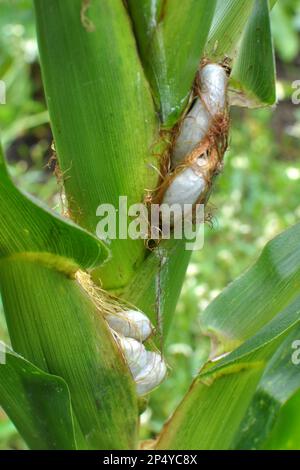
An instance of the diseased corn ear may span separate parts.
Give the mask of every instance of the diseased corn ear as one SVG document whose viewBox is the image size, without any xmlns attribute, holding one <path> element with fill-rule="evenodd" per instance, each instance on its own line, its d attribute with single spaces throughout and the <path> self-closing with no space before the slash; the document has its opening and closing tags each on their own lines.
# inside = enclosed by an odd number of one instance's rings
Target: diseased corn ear
<svg viewBox="0 0 300 470">
<path fill-rule="evenodd" d="M 210 119 L 213 120 L 215 116 L 219 113 L 223 113 L 227 100 L 227 89 L 228 77 L 226 71 L 223 67 L 218 64 L 209 63 L 202 67 L 199 73 L 201 92 L 201 98 L 209 113 Z"/>
<path fill-rule="evenodd" d="M 112 329 L 123 336 L 133 338 L 141 342 L 143 342 L 150 337 L 153 331 L 153 328 L 150 321 L 147 316 L 140 312 L 135 310 L 120 310 L 119 312 L 111 314 L 107 314 L 105 318 L 111 328 Z"/>
<path fill-rule="evenodd" d="M 175 137 L 169 165 L 170 171 L 164 175 L 156 199 L 160 202 L 169 206 L 177 205 L 181 216 L 187 204 L 192 206 L 199 202 L 205 203 L 214 176 L 220 171 L 226 147 L 228 129 L 227 106 L 227 89 L 228 77 L 223 65 L 207 63 L 201 67 L 197 84 L 197 96 L 191 110 L 184 118 Z"/>
<path fill-rule="evenodd" d="M 209 117 L 209 113 L 202 101 L 197 97 L 191 109 L 183 120 L 180 126 L 180 130 L 177 137 L 172 154 L 172 166 L 175 167 L 183 161 L 187 155 L 191 153 L 198 144 L 205 136 L 208 129 Z"/>
<path fill-rule="evenodd" d="M 148 393 L 158 386 L 164 379 L 166 375 L 167 371 L 165 362 L 160 354 L 150 351 L 147 354 L 147 365 L 135 378 L 137 390 L 137 393 L 142 396 Z"/>
<path fill-rule="evenodd" d="M 228 79 L 226 72 L 223 67 L 216 64 L 208 64 L 201 69 L 199 75 L 200 97 L 196 98 L 192 108 L 184 118 L 180 126 L 180 130 L 175 142 L 174 148 L 172 152 L 172 164 L 174 168 L 187 157 L 205 137 L 214 118 L 219 113 L 223 113 L 226 104 L 227 96 L 226 92 Z"/>
<path fill-rule="evenodd" d="M 138 341 L 132 338 L 125 338 L 124 336 L 118 335 L 117 340 L 119 344 L 122 349 L 127 362 L 134 378 L 136 376 L 141 372 L 141 370 L 145 368 L 147 363 L 147 352 L 144 345 Z"/>
<path fill-rule="evenodd" d="M 134 309 L 125 302 L 119 298 L 111 295 L 96 284 L 94 282 L 88 273 L 78 270 L 76 273 L 76 278 L 82 287 L 86 292 L 100 314 L 114 331 L 122 335 L 134 338 L 142 342 L 149 338 L 149 337 L 153 332 L 153 327 L 150 321 L 146 315 L 140 311 Z"/>
<path fill-rule="evenodd" d="M 183 208 L 184 204 L 189 204 L 194 205 L 197 201 L 202 192 L 205 190 L 206 185 L 205 180 L 202 176 L 198 176 L 194 171 L 193 168 L 187 167 L 172 181 L 170 185 L 167 189 L 164 195 L 162 203 L 171 206 L 174 204 L 179 204 Z"/>
<path fill-rule="evenodd" d="M 142 343 L 131 338 L 125 338 L 119 335 L 117 339 L 123 351 L 133 377 L 136 383 L 136 388 L 138 395 L 143 395 L 148 393 L 158 386 L 162 382 L 166 375 L 167 370 L 165 362 L 160 353 L 151 351 L 147 351 Z"/>
<path fill-rule="evenodd" d="M 111 332 L 122 352 L 130 370 L 133 378 L 136 383 L 136 390 L 138 394 L 145 394 L 149 392 L 158 385 L 164 378 L 166 374 L 166 365 L 161 355 L 156 352 L 148 351 L 142 343 L 147 340 L 154 331 L 152 324 L 146 315 L 140 311 L 129 308 L 123 300 L 113 297 L 94 284 L 90 276 L 86 273 L 79 271 L 76 276 L 83 289 L 88 293 L 89 297 L 95 306 L 100 316 L 106 321 L 110 328 Z"/>
</svg>

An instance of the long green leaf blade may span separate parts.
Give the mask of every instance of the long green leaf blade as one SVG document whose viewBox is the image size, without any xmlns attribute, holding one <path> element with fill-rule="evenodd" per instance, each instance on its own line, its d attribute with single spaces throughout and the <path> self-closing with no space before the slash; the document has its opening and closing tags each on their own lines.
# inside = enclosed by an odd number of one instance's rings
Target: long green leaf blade
<svg viewBox="0 0 300 470">
<path fill-rule="evenodd" d="M 31 449 L 53 450 L 64 449 L 75 450 L 76 448 L 69 390 L 65 382 L 62 378 L 46 373 L 7 348 L 5 352 L 5 363 L 0 364 L 0 404 L 13 422 Z"/>
<path fill-rule="evenodd" d="M 297 224 L 281 234 L 267 244 L 257 262 L 244 274 L 227 287 L 208 307 L 204 312 L 201 318 L 204 332 L 212 337 L 213 343 L 213 350 L 212 354 L 217 356 L 231 350 L 253 335 L 299 295 L 300 277 L 300 224 Z"/>
<path fill-rule="evenodd" d="M 281 409 L 286 405 L 289 400 L 300 390 L 300 375 L 298 367 L 292 360 L 293 351 L 292 346 L 294 342 L 299 339 L 300 332 L 299 327 L 289 335 L 281 346 L 276 352 L 270 362 L 261 380 L 245 416 L 242 422 L 234 444 L 234 448 L 241 449 L 260 449 L 271 445 L 271 441 L 270 437 L 275 426 L 276 428 L 277 420 L 281 419 L 280 414 L 286 411 Z M 288 443 L 291 434 L 286 429 L 281 439 L 282 446 L 285 438 Z"/>
<path fill-rule="evenodd" d="M 269 6 L 268 0 L 255 0 L 254 8 L 243 35 L 242 41 L 237 59 L 234 65 L 232 73 L 232 82 L 234 86 L 248 103 L 252 100 L 256 104 L 261 104 L 272 105 L 276 100 L 275 65 L 274 53 L 270 23 Z M 241 95 L 238 99 L 241 100 Z"/>
<path fill-rule="evenodd" d="M 227 449 L 232 448 L 235 438 L 261 376 L 268 361 L 282 342 L 293 328 L 299 327 L 300 319 L 300 296 L 296 301 L 268 324 L 262 330 L 232 353 L 225 358 L 218 361 L 217 365 L 209 367 L 199 374 L 189 391 L 163 430 L 157 444 L 157 449 Z"/>
<path fill-rule="evenodd" d="M 207 43 L 205 49 L 205 53 L 207 57 L 216 61 L 222 60 L 226 57 L 233 59 L 236 55 L 238 51 L 238 46 L 246 23 L 251 13 L 255 0 L 218 0 L 217 3 L 214 18 L 210 29 Z"/>
</svg>

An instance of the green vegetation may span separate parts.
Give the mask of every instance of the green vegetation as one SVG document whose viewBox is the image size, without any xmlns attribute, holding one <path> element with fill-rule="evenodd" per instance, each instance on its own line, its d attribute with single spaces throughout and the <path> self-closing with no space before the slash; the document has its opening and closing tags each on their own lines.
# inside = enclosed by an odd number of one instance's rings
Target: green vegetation
<svg viewBox="0 0 300 470">
<path fill-rule="evenodd" d="M 129 2 L 143 67 L 133 49 L 133 40 L 121 3 L 113 0 L 113 8 L 105 6 L 105 21 L 91 9 L 90 14 L 98 37 L 91 36 L 80 24 L 66 48 L 70 55 L 76 39 L 82 46 L 73 78 L 76 83 L 98 74 L 110 60 L 110 68 L 102 82 L 88 89 L 79 102 L 77 97 L 68 95 L 69 82 L 64 83 L 64 49 L 54 57 L 45 39 L 54 30 L 57 44 L 52 45 L 57 52 L 68 25 L 54 20 L 58 16 L 49 10 L 46 23 L 43 0 L 35 1 L 46 92 L 54 97 L 49 108 L 61 169 L 58 187 L 50 160 L 52 139 L 38 62 L 32 2 L 28 0 L 8 1 L 1 2 L 0 77 L 7 85 L 7 105 L 0 105 L 1 139 L 11 175 L 17 187 L 36 196 L 56 212 L 61 212 L 66 203 L 60 191 L 63 181 L 70 202 L 72 218 L 82 229 L 55 218 L 20 194 L 7 178 L 4 167 L 0 165 L 1 185 L 19 201 L 8 210 L 22 213 L 60 234 L 59 243 L 44 245 L 43 236 L 27 249 L 31 252 L 47 251 L 53 262 L 19 257 L 14 253 L 27 250 L 11 247 L 12 257 L 1 261 L 0 277 L 10 336 L 2 311 L 0 315 L 0 337 L 26 359 L 9 351 L 7 372 L 0 367 L 0 402 L 8 399 L 7 390 L 1 388 L 8 374 L 14 382 L 14 393 L 21 393 L 24 381 L 39 377 L 32 390 L 40 405 L 45 393 L 64 422 L 62 431 L 57 434 L 48 409 L 42 410 L 35 423 L 30 420 L 34 406 L 25 399 L 21 418 L 13 402 L 11 415 L 30 447 L 96 448 L 102 445 L 112 448 L 134 447 L 136 443 L 137 402 L 132 382 L 103 321 L 93 332 L 94 305 L 77 287 L 72 275 L 77 268 L 92 269 L 106 257 L 105 246 L 84 230 L 92 232 L 95 225 L 94 205 L 103 201 L 113 202 L 120 193 L 128 194 L 132 202 L 141 198 L 145 185 L 144 164 L 149 144 L 158 136 L 158 124 L 149 86 L 154 90 L 154 102 L 164 128 L 172 126 L 186 105 L 197 62 L 204 52 L 223 58 L 226 43 L 215 43 L 230 26 L 235 41 L 243 29 L 246 33 L 233 72 L 232 86 L 244 91 L 251 102 L 271 104 L 274 99 L 272 50 L 269 34 L 262 35 L 265 58 L 253 46 L 253 29 L 267 24 L 269 15 L 265 1 L 262 14 L 253 14 L 245 28 L 249 13 L 246 8 L 243 27 L 229 21 L 234 15 L 220 22 L 220 0 L 216 2 L 216 15 L 206 9 L 211 2 L 201 1 L 207 24 L 212 20 L 212 33 L 202 30 L 203 37 L 195 44 L 194 39 L 201 16 L 195 15 L 181 54 L 162 63 L 159 46 L 163 40 L 167 46 L 177 40 L 172 25 L 176 24 L 180 42 L 185 32 L 182 18 L 193 11 L 193 0 L 189 1 L 190 8 L 179 14 L 176 0 L 151 44 L 151 53 L 147 55 L 149 37 L 143 35 L 148 10 L 139 11 L 134 0 Z M 300 448 L 297 420 L 290 421 L 291 416 L 299 416 L 299 384 L 295 375 L 300 366 L 286 367 L 292 352 L 292 340 L 300 339 L 299 314 L 299 252 L 300 186 L 300 108 L 291 103 L 292 81 L 298 79 L 299 53 L 300 9 L 296 0 L 285 0 L 275 5 L 271 17 L 277 64 L 278 107 L 257 109 L 231 108 L 231 132 L 224 170 L 217 180 L 208 205 L 209 219 L 205 227 L 205 246 L 200 252 L 193 252 L 175 314 L 171 301 L 166 308 L 164 326 L 168 328 L 163 347 L 169 370 L 168 376 L 143 405 L 139 440 L 156 438 L 166 420 L 185 396 L 193 379 L 197 377 L 193 390 L 178 409 L 158 444 L 162 448 Z M 110 249 L 123 260 L 117 277 L 114 263 L 96 269 L 92 276 L 109 289 L 116 289 L 131 301 L 143 302 L 133 284 L 122 291 L 146 255 L 143 243 L 117 241 Z M 0 415 L 0 448 L 27 448 L 25 443 L 3 411 Z M 69 356 L 76 358 L 76 348 L 85 333 L 91 341 L 73 364 L 62 361 L 65 337 L 74 321 L 74 310 L 78 324 L 68 341 Z M 207 330 L 222 339 L 218 353 L 234 351 L 230 355 L 199 371 L 207 362 L 211 350 Z M 218 401 L 219 406 L 213 413 L 225 417 L 222 425 L 227 426 L 226 441 L 218 420 L 211 424 L 209 411 L 200 408 L 204 400 Z M 244 288 L 236 281 L 224 290 L 258 259 L 267 242 L 283 232 L 264 252 L 265 277 L 259 261 L 244 279 Z M 101 386 L 108 386 L 110 396 L 96 411 L 93 400 Z M 111 160 L 122 151 L 127 164 L 122 171 L 111 167 Z M 95 44 L 111 34 L 114 38 L 99 58 Z M 192 59 L 186 70 L 180 67 L 184 52 L 193 46 Z M 29 344 L 22 336 L 20 320 L 23 314 L 28 319 Z M 258 83 L 247 72 L 250 62 L 263 72 Z M 76 22 L 74 3 L 65 0 L 64 13 Z M 53 305 L 51 296 L 45 295 L 42 303 L 36 301 L 44 286 L 45 292 L 60 290 Z M 119 415 L 105 412 L 121 400 L 126 411 Z M 182 272 L 172 280 L 175 301 L 180 289 Z M 204 436 L 191 418 L 196 408 L 201 427 L 208 431 Z M 273 273 L 284 271 L 284 275 L 271 286 L 266 286 Z M 21 294 L 17 306 L 10 285 L 19 285 Z M 87 183 L 91 184 L 92 202 L 82 199 Z M 43 428 L 43 412 L 48 416 L 53 435 Z M 132 84 L 135 73 L 143 77 L 137 91 Z M 233 387 L 238 399 L 227 409 Z M 99 431 L 110 420 L 112 424 L 104 437 Z M 119 81 L 110 89 L 111 74 L 118 75 Z M 183 255 L 180 247 L 175 248 L 174 262 Z M 46 311 L 51 313 L 42 329 L 38 332 Z M 276 288 L 283 296 L 272 304 Z M 94 103 L 98 103 L 98 121 L 94 120 Z M 17 232 L 16 245 L 27 242 Z M 257 289 L 258 302 L 247 291 Z M 65 124 L 65 134 L 61 135 L 59 118 Z M 133 128 L 138 131 L 139 144 L 131 133 Z M 53 342 L 58 344 L 56 354 L 50 353 Z M 8 239 L 1 238 L 2 245 L 12 246 Z M 253 427 L 248 424 L 254 414 L 257 418 Z M 86 436 L 89 426 L 94 426 L 92 436 Z M 171 76 L 173 90 L 165 86 Z M 145 304 L 137 306 L 150 315 Z M 237 301 L 239 288 L 245 297 Z M 96 55 L 84 56 L 85 48 Z M 281 379 L 286 385 L 283 391 L 278 384 Z M 94 135 L 98 135 L 97 147 L 92 141 Z M 70 108 L 79 111 L 70 117 Z M 104 113 L 113 110 L 113 119 Z M 149 185 L 156 185 L 153 174 Z M 229 11 L 234 2 L 226 2 Z M 104 166 L 107 177 L 101 179 Z M 79 389 L 85 399 L 78 399 Z M 58 11 L 62 4 L 55 0 Z M 100 147 L 102 160 L 97 160 Z M 135 100 L 136 92 L 142 106 Z M 84 207 L 83 216 L 78 209 Z"/>
</svg>

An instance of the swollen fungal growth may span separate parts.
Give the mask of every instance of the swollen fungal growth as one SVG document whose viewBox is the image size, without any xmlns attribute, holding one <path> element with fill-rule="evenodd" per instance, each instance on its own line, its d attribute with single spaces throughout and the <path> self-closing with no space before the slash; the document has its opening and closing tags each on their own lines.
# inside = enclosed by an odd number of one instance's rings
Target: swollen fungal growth
<svg viewBox="0 0 300 470">
<path fill-rule="evenodd" d="M 103 290 L 94 284 L 89 275 L 81 271 L 77 271 L 76 278 L 81 285 L 88 294 L 99 312 L 103 315 L 109 326 L 122 352 L 130 370 L 133 378 L 135 380 L 137 393 L 140 395 L 146 394 L 159 385 L 166 375 L 166 366 L 164 361 L 159 353 L 146 350 L 142 342 L 150 337 L 153 332 L 153 327 L 150 321 L 146 315 L 138 310 L 134 310 L 120 303 L 120 301 L 110 296 Z"/>
<path fill-rule="evenodd" d="M 146 315 L 138 311 L 134 310 L 126 310 L 111 314 L 106 315 L 106 319 L 109 325 L 112 329 L 118 333 L 122 334 L 126 337 L 130 337 L 142 342 L 149 338 L 153 331 L 153 329 L 150 321 Z"/>
<path fill-rule="evenodd" d="M 162 382 L 166 374 L 166 365 L 160 354 L 155 352 L 146 350 L 143 344 L 133 339 L 119 337 L 118 339 L 122 349 L 123 349 L 127 362 L 137 386 L 137 392 L 139 395 L 143 395 L 149 392 Z"/>
<path fill-rule="evenodd" d="M 227 92 L 228 77 L 225 68 L 218 64 L 205 64 L 200 69 L 196 82 L 196 97 L 191 108 L 179 125 L 174 139 L 172 151 L 168 165 L 164 164 L 165 171 L 156 194 L 152 202 L 169 205 L 178 204 L 183 208 L 184 204 L 205 203 L 213 178 L 222 168 L 223 157 L 227 146 L 228 122 L 227 100 L 226 96 Z"/>
<path fill-rule="evenodd" d="M 184 161 L 187 156 L 191 154 L 206 136 L 216 116 L 224 114 L 226 100 L 227 76 L 225 69 L 221 66 L 216 64 L 208 64 L 200 70 L 199 75 L 200 97 L 197 97 L 192 108 L 183 121 L 174 148 L 172 156 L 172 163 L 174 167 Z"/>
</svg>

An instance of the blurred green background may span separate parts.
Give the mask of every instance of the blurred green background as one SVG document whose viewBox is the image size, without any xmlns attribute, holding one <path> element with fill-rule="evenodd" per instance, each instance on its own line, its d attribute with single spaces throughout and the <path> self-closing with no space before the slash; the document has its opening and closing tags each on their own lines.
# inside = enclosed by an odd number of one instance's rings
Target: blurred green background
<svg viewBox="0 0 300 470">
<path fill-rule="evenodd" d="M 300 0 L 279 0 L 272 13 L 272 23 L 276 53 L 278 81 L 277 85 L 278 105 L 272 109 L 250 110 L 233 108 L 229 150 L 226 156 L 224 172 L 219 178 L 210 202 L 211 223 L 205 226 L 205 245 L 203 250 L 193 254 L 171 331 L 166 341 L 165 354 L 170 367 L 168 379 L 153 394 L 141 417 L 142 438 L 152 438 L 161 428 L 162 424 L 182 397 L 202 363 L 206 345 L 205 340 L 201 335 L 199 317 L 207 305 L 224 287 L 243 272 L 258 256 L 265 243 L 277 234 L 300 219 L 300 106 L 293 105 L 291 99 L 293 80 L 300 80 Z M 51 161 L 51 151 L 52 138 L 45 105 L 40 73 L 31 0 L 0 0 L 0 79 L 6 83 L 6 104 L 0 104 L 1 141 L 4 145 L 11 173 L 17 185 L 48 203 L 54 210 L 60 210 L 60 196 Z M 4 413 L 0 411 L 0 449 L 23 449 L 25 445 Z M 8 342 L 3 313 L 0 305 L 0 338 Z"/>
</svg>

